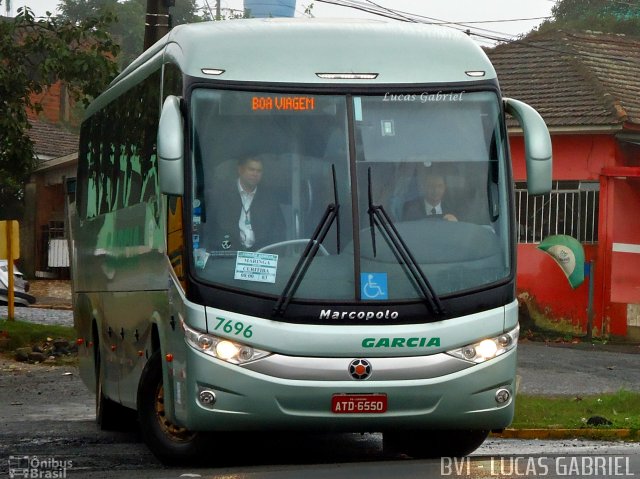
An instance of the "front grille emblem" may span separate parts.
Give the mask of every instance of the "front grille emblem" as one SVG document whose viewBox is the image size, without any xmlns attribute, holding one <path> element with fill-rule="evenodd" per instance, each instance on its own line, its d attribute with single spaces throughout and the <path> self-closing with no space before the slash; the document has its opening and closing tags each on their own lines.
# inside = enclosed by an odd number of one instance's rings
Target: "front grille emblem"
<svg viewBox="0 0 640 479">
<path fill-rule="evenodd" d="M 354 379 L 359 380 L 364 380 L 369 378 L 372 371 L 372 367 L 369 361 L 365 359 L 356 359 L 350 362 L 349 369 L 349 373 Z"/>
</svg>

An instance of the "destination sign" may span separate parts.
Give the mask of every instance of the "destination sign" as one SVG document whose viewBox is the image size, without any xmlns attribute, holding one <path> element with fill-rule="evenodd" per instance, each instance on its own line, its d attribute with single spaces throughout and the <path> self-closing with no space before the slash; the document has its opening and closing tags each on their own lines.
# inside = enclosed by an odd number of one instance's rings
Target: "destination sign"
<svg viewBox="0 0 640 479">
<path fill-rule="evenodd" d="M 315 98 L 306 96 L 275 96 L 256 96 L 252 97 L 252 110 L 269 110 L 292 111 L 307 111 L 315 109 Z"/>
</svg>

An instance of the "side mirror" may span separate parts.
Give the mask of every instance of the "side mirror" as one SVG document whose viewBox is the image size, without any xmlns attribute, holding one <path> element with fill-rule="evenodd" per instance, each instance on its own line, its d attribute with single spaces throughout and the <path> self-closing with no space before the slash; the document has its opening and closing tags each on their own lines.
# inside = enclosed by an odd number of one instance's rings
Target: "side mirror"
<svg viewBox="0 0 640 479">
<path fill-rule="evenodd" d="M 506 112 L 514 116 L 522 126 L 524 137 L 528 192 L 533 195 L 551 192 L 552 182 L 552 146 L 549 131 L 543 119 L 535 109 L 523 102 L 505 97 L 504 102 Z"/>
<path fill-rule="evenodd" d="M 180 108 L 180 98 L 170 95 L 165 99 L 160 118 L 157 136 L 158 170 L 160 191 L 164 194 L 180 196 L 184 195 L 184 143 L 183 120 Z"/>
</svg>

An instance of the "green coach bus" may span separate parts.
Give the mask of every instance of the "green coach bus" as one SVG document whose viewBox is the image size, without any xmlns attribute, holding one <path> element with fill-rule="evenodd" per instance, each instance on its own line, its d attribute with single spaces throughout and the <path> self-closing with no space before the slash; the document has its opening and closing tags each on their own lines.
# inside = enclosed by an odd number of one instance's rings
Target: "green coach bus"
<svg viewBox="0 0 640 479">
<path fill-rule="evenodd" d="M 112 428 L 136 410 L 145 442 L 163 463 L 187 462 L 201 455 L 219 434 L 241 431 L 329 431 L 382 432 L 384 446 L 418 457 L 465 455 L 476 449 L 491 431 L 505 428 L 513 420 L 518 324 L 515 290 L 516 240 L 512 178 L 505 114 L 518 119 L 524 134 L 529 193 L 547 193 L 551 184 L 551 141 L 541 116 L 523 102 L 502 97 L 494 68 L 482 50 L 464 34 L 427 25 L 369 21 L 254 19 L 178 26 L 125 69 L 88 108 L 81 130 L 76 189 L 70 208 L 74 318 L 79 337 L 81 377 L 96 394 L 97 419 L 102 428 Z"/>
</svg>

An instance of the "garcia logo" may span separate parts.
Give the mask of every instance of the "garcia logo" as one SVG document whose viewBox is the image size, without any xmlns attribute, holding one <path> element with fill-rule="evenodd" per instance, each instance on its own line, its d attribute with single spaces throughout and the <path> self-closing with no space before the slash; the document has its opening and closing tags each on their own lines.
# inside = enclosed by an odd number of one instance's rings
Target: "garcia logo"
<svg viewBox="0 0 640 479">
<path fill-rule="evenodd" d="M 365 338 L 362 342 L 362 347 L 367 348 L 413 348 L 436 347 L 440 347 L 440 337 L 427 338 L 425 337 L 414 337 L 408 338 L 396 337 L 392 338 L 386 337 L 380 338 Z"/>
</svg>

